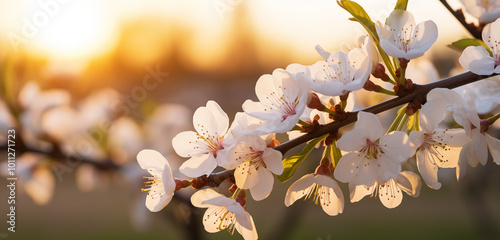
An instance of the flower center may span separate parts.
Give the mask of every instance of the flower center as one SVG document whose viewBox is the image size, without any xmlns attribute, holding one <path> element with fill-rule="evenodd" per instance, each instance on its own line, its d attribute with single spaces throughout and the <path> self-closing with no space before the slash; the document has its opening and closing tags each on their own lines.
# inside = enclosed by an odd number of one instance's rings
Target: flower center
<svg viewBox="0 0 500 240">
<path fill-rule="evenodd" d="M 296 107 L 299 103 L 298 96 L 293 100 L 284 95 L 279 95 L 275 92 L 271 92 L 269 96 L 266 96 L 266 98 L 271 106 L 270 106 L 269 110 L 276 109 L 282 116 L 282 122 L 286 120 L 288 117 L 296 115 Z M 280 89 L 283 86 L 279 86 Z M 287 88 L 283 88 L 284 91 Z M 265 112 L 268 109 L 264 109 Z"/>
<path fill-rule="evenodd" d="M 329 64 L 325 64 L 321 67 L 325 74 L 324 81 L 325 82 L 329 81 L 332 82 L 339 82 L 344 84 L 345 85 L 353 81 L 354 79 L 355 68 L 354 62 L 352 65 L 350 61 L 347 61 L 347 63 L 341 61 L 335 62 L 334 63 L 335 59 L 331 59 Z"/>
<path fill-rule="evenodd" d="M 215 135 L 211 135 L 206 132 L 202 132 L 202 135 L 198 134 L 198 137 L 194 149 L 205 149 L 216 158 L 217 157 L 218 151 L 224 149 L 224 148 L 221 143 L 224 138 L 225 137 L 219 137 L 216 133 Z"/>
<path fill-rule="evenodd" d="M 360 151 L 360 153 L 364 154 L 366 159 L 377 159 L 382 156 L 381 154 L 385 153 L 381 150 L 377 141 L 372 141 L 368 139 L 366 139 L 366 144 Z"/>
<path fill-rule="evenodd" d="M 384 184 L 380 184 L 376 181 L 375 184 L 371 189 L 371 193 L 370 198 L 376 198 L 378 194 L 380 199 L 381 198 L 387 198 L 387 200 L 390 200 L 390 198 L 396 198 L 396 193 L 399 193 L 401 190 L 397 185 L 394 179 L 392 177 L 389 181 Z"/>
<path fill-rule="evenodd" d="M 142 177 L 148 181 L 144 182 L 146 188 L 141 188 L 142 193 L 143 192 L 148 192 L 147 194 L 153 198 L 153 199 L 159 197 L 161 198 L 165 193 L 163 182 L 161 178 L 161 173 L 158 172 L 152 169 L 147 170 L 149 171 L 152 176 L 150 177 Z"/>
<path fill-rule="evenodd" d="M 213 224 L 216 225 L 219 230 L 222 230 L 227 229 L 229 233 L 233 234 L 234 233 L 236 220 L 235 213 L 231 212 L 224 206 L 216 207 L 213 211 L 206 215 L 206 217 L 203 221 L 213 221 Z"/>
<path fill-rule="evenodd" d="M 416 42 L 412 41 L 416 38 L 417 38 L 418 30 L 415 30 L 413 24 L 409 24 L 400 29 L 391 28 L 393 42 L 399 49 L 405 51 L 405 53 L 411 50 Z"/>
<path fill-rule="evenodd" d="M 257 151 L 255 150 L 251 147 L 249 147 L 250 152 L 246 154 L 246 158 L 240 167 L 243 168 L 240 170 L 245 171 L 246 168 L 246 170 L 249 175 L 255 170 L 256 172 L 261 165 L 265 167 L 267 167 L 266 166 L 262 157 L 263 153 L 263 151 Z"/>
<path fill-rule="evenodd" d="M 430 134 L 424 133 L 425 140 L 421 147 L 425 152 L 426 157 L 431 163 L 435 165 L 444 163 L 448 162 L 448 160 L 444 158 L 444 154 L 443 156 L 442 151 L 450 151 L 451 149 L 445 144 L 443 142 L 444 139 L 440 137 L 435 135 L 435 132 L 432 133 L 434 134 Z M 444 133 L 446 133 L 446 129 Z"/>
</svg>

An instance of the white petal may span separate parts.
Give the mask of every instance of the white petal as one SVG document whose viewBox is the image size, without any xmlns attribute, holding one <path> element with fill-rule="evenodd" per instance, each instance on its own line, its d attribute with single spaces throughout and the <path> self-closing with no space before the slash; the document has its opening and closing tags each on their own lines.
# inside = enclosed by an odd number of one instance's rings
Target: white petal
<svg viewBox="0 0 500 240">
<path fill-rule="evenodd" d="M 236 185 L 240 188 L 243 189 L 247 189 L 251 188 L 255 186 L 259 180 L 259 176 L 254 164 L 249 160 L 245 160 L 235 169 L 234 176 L 236 181 Z"/>
<path fill-rule="evenodd" d="M 171 200 L 174 194 L 164 194 L 160 196 L 153 196 L 149 194 L 148 194 L 146 198 L 145 206 L 152 212 L 157 212 L 163 209 Z"/>
<path fill-rule="evenodd" d="M 401 163 L 407 160 L 410 156 L 411 151 L 411 147 L 408 140 L 408 136 L 404 132 L 400 131 L 394 131 L 388 134 L 387 134 L 380 139 L 380 147 L 385 153 L 387 155 L 398 163 Z"/>
<path fill-rule="evenodd" d="M 438 166 L 430 162 L 428 158 L 428 154 L 426 150 L 421 150 L 416 153 L 417 159 L 417 166 L 420 173 L 423 179 L 427 185 L 431 188 L 436 189 L 440 189 L 441 185 L 442 184 L 438 182 L 437 171 L 438 173 Z"/>
<path fill-rule="evenodd" d="M 255 102 L 251 100 L 247 100 L 243 103 L 242 107 L 243 111 L 247 114 L 253 117 L 265 120 L 272 120 L 276 119 L 281 120 L 281 117 L 277 116 L 276 112 L 268 106 L 265 104 L 261 102 Z"/>
<path fill-rule="evenodd" d="M 330 56 L 330 53 L 322 48 L 321 46 L 317 45 L 316 45 L 315 49 L 321 57 L 327 61 Z"/>
<path fill-rule="evenodd" d="M 314 174 L 307 174 L 302 177 L 291 185 L 287 191 L 284 202 L 287 207 L 291 205 L 297 200 L 303 197 L 308 193 L 314 182 Z"/>
<path fill-rule="evenodd" d="M 474 145 L 474 150 L 477 157 L 480 163 L 484 166 L 486 163 L 488 159 L 488 148 L 486 139 L 485 135 L 481 134 L 476 128 L 473 132 L 472 141 Z"/>
<path fill-rule="evenodd" d="M 383 50 L 390 56 L 397 58 L 409 58 L 404 50 L 402 50 L 392 43 L 390 40 L 386 39 L 380 39 L 380 44 Z"/>
<path fill-rule="evenodd" d="M 193 123 L 194 127 L 200 136 L 202 136 L 206 138 L 211 137 L 221 137 L 225 135 L 227 131 L 229 124 L 229 119 L 227 115 L 223 111 L 217 103 L 213 101 L 207 101 L 207 107 L 199 107 L 195 112 L 193 116 Z"/>
<path fill-rule="evenodd" d="M 349 182 L 350 195 L 350 199 L 351 203 L 357 202 L 359 201 L 366 196 L 372 194 L 374 186 L 368 187 L 367 187 L 363 185 L 357 185 L 350 183 Z"/>
<path fill-rule="evenodd" d="M 439 139 L 439 141 L 453 147 L 457 147 L 462 146 L 470 142 L 470 139 L 466 134 L 464 129 L 436 129 L 434 133 L 433 134 L 433 138 L 435 139 Z"/>
<path fill-rule="evenodd" d="M 432 20 L 428 20 L 418 24 L 415 29 L 417 36 L 417 38 L 413 40 L 416 41 L 414 47 L 413 45 L 413 49 L 408 52 L 413 51 L 424 53 L 428 50 L 437 39 L 438 35 L 438 30 L 436 25 Z"/>
<path fill-rule="evenodd" d="M 24 189 L 26 192 L 32 199 L 36 204 L 40 205 L 44 205 L 50 202 L 53 196 L 55 187 L 55 178 L 51 171 L 46 168 L 41 167 L 37 167 L 33 170 L 31 179 L 27 180 L 24 185 Z"/>
<path fill-rule="evenodd" d="M 252 198 L 256 201 L 260 201 L 268 197 L 271 192 L 273 187 L 274 182 L 274 178 L 270 171 L 269 171 L 261 166 L 257 171 L 258 175 L 258 181 L 256 185 L 250 189 L 250 194 L 251 192 Z"/>
<path fill-rule="evenodd" d="M 355 179 L 353 179 L 353 183 L 357 185 L 371 186 L 376 182 L 378 177 L 383 177 L 379 173 L 379 167 L 376 161 L 373 161 L 373 159 L 366 159 L 364 158 L 359 160 L 363 161 L 358 165 L 360 169 Z M 398 173 L 399 173 L 400 168 L 400 164 L 391 164 L 394 165 L 399 166 Z M 387 173 L 383 175 L 385 175 L 392 176 Z"/>
<path fill-rule="evenodd" d="M 435 88 L 429 92 L 427 96 L 427 100 L 430 101 L 434 99 L 442 99 L 449 105 L 460 105 L 462 102 L 462 97 L 458 93 L 454 91 L 449 89 L 439 88 Z"/>
<path fill-rule="evenodd" d="M 203 223 L 204 227 L 207 232 L 212 233 L 219 232 L 221 229 L 219 227 L 221 224 L 221 217 L 219 216 L 215 216 L 215 212 L 219 212 L 218 211 L 220 207 L 209 207 L 205 212 L 203 218 Z"/>
<path fill-rule="evenodd" d="M 235 202 L 236 203 L 227 206 L 227 209 L 235 214 L 237 223 L 238 223 L 243 227 L 247 229 L 252 230 L 253 228 L 251 220 L 251 215 L 247 212 L 244 209 L 239 203 Z"/>
<path fill-rule="evenodd" d="M 170 168 L 169 164 L 166 158 L 160 153 L 154 150 L 148 149 L 144 149 L 139 152 L 137 156 L 137 160 L 142 169 L 148 169 L 152 168 L 158 171 L 162 171 L 166 165 L 170 170 Z"/>
<path fill-rule="evenodd" d="M 281 175 L 283 173 L 284 169 L 282 161 L 282 156 L 281 152 L 278 151 L 271 148 L 266 148 L 268 149 L 265 149 L 263 154 L 262 157 L 266 166 L 267 169 L 273 173 L 277 175 Z"/>
<path fill-rule="evenodd" d="M 337 145 L 341 150 L 346 151 L 357 151 L 362 149 L 367 144 L 367 140 L 374 142 L 380 138 L 383 134 L 383 129 L 381 124 L 378 118 L 373 114 L 360 111 L 358 114 L 358 119 L 353 130 L 343 135 L 338 141 Z"/>
<path fill-rule="evenodd" d="M 362 160 L 358 153 L 355 153 L 351 152 L 342 156 L 337 165 L 334 171 L 334 175 L 337 180 L 345 183 L 350 182 L 357 176 L 360 170 L 359 166 L 361 165 Z"/>
<path fill-rule="evenodd" d="M 249 214 L 251 225 L 251 229 L 249 229 L 245 228 L 238 223 L 236 223 L 235 227 L 238 232 L 243 236 L 244 240 L 254 240 L 258 239 L 258 236 L 256 228 L 252 217 Z"/>
<path fill-rule="evenodd" d="M 442 99 L 436 99 L 429 101 L 423 105 L 420 111 L 420 125 L 425 133 L 431 133 L 438 127 L 439 123 L 443 121 L 446 113 L 445 108 L 446 110 L 446 102 Z"/>
<path fill-rule="evenodd" d="M 220 198 L 218 197 L 223 197 L 223 195 L 210 188 L 199 190 L 198 191 L 194 193 L 191 197 L 191 202 L 195 207 L 202 208 L 206 208 L 212 206 L 211 204 L 208 204 L 204 201 L 211 199 Z M 235 201 L 234 200 L 230 201 L 224 202 L 226 206 L 227 205 L 231 204 Z M 219 205 L 215 205 L 217 206 L 221 206 L 220 203 Z"/>
<path fill-rule="evenodd" d="M 323 195 L 319 195 L 322 208 L 327 214 L 331 216 L 335 216 L 343 212 L 344 204 L 344 197 L 342 192 L 337 182 L 327 176 L 322 175 L 318 175 L 314 178 L 316 183 L 322 186 L 321 190 L 324 191 Z"/>
<path fill-rule="evenodd" d="M 400 205 L 402 201 L 403 197 L 402 191 L 401 190 L 397 185 L 394 180 L 395 179 L 391 179 L 383 185 L 379 185 L 379 198 L 383 205 L 388 208 L 391 209 L 396 207 Z"/>
<path fill-rule="evenodd" d="M 172 140 L 172 145 L 175 151 L 179 156 L 184 157 L 189 157 L 207 153 L 209 152 L 208 148 L 204 139 L 200 138 L 200 135 L 193 131 L 185 131 L 176 135 Z"/>
<path fill-rule="evenodd" d="M 403 171 L 395 179 L 399 187 L 409 195 L 413 197 L 418 197 L 420 193 L 421 186 L 421 182 L 420 177 L 416 174 L 412 172 L 408 171 Z"/>
<path fill-rule="evenodd" d="M 500 140 L 491 136 L 490 135 L 485 133 L 485 135 L 488 147 L 494 161 L 497 165 L 500 165 Z"/>
<path fill-rule="evenodd" d="M 192 177 L 198 177 L 205 174 L 210 174 L 217 166 L 217 162 L 213 155 L 211 154 L 202 154 L 200 155 L 194 156 L 189 159 L 182 164 L 179 168 L 179 171 L 187 176 Z"/>
<path fill-rule="evenodd" d="M 488 51 L 482 46 L 470 46 L 463 50 L 461 57 L 460 55 L 459 61 L 463 68 L 471 71 L 476 74 L 481 75 L 491 75 L 494 71 L 495 63 L 495 59 L 490 56 Z"/>
<path fill-rule="evenodd" d="M 421 147 L 425 140 L 425 137 L 424 132 L 420 131 L 411 131 L 409 137 L 410 145 L 412 149 L 410 154 L 411 156 L 415 154 L 418 149 L 419 148 Z"/>
</svg>

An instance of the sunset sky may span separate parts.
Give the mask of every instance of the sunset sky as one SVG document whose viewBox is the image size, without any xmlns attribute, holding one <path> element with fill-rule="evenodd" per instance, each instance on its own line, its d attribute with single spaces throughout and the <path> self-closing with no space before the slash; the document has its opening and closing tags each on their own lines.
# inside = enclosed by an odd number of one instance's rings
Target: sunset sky
<svg viewBox="0 0 500 240">
<path fill-rule="evenodd" d="M 21 48 L 32 54 L 45 56 L 56 61 L 73 61 L 82 63 L 111 51 L 117 42 L 119 34 L 125 23 L 146 17 L 174 23 L 183 26 L 193 32 L 195 39 L 186 46 L 198 61 L 203 64 L 198 55 L 208 60 L 218 56 L 220 49 L 225 48 L 225 38 L 234 16 L 234 11 L 242 6 L 246 8 L 251 26 L 263 42 L 272 41 L 288 49 L 291 54 L 302 56 L 306 59 L 317 58 L 314 48 L 318 43 L 331 52 L 344 44 L 353 44 L 356 37 L 365 32 L 359 24 L 346 20 L 349 16 L 347 12 L 340 8 L 334 0 L 301 1 L 297 0 L 288 1 L 282 0 L 273 1 L 257 0 L 252 1 L 230 0 L 149 0 L 139 3 L 131 1 L 107 0 L 109 1 L 89 0 L 84 1 L 68 0 L 63 4 L 54 0 L 22 1 L 9 0 L 1 2 L 0 13 L 0 29 L 5 37 L 1 40 L 12 47 L 12 36 L 25 36 L 22 31 L 35 32 L 21 44 Z M 408 8 L 414 13 L 417 22 L 432 19 L 437 23 L 441 35 L 434 47 L 447 44 L 454 39 L 446 39 L 448 35 L 467 35 L 460 26 L 438 1 L 432 0 L 411 1 Z M 392 0 L 383 1 L 360 0 L 356 1 L 364 6 L 374 21 L 383 19 L 390 13 L 396 1 Z"/>
</svg>

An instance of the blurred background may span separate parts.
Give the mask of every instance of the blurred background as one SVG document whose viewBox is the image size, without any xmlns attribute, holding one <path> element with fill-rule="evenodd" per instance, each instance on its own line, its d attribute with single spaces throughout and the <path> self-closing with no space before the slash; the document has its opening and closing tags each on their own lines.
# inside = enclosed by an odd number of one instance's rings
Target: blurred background
<svg viewBox="0 0 500 240">
<path fill-rule="evenodd" d="M 238 233 L 231 237 L 229 233 L 207 234 L 200 221 L 205 209 L 191 209 L 188 200 L 193 191 L 184 190 L 160 213 L 150 213 L 144 205 L 145 193 L 141 193 L 142 179 L 148 173 L 140 169 L 135 159 L 137 152 L 145 148 L 155 149 L 163 153 L 176 168 L 184 161 L 172 151 L 171 140 L 178 132 L 192 129 L 192 113 L 209 100 L 216 100 L 232 119 L 246 99 L 256 100 L 254 85 L 260 76 L 292 63 L 311 64 L 321 59 L 313 48 L 319 44 L 328 52 L 354 46 L 364 30 L 359 24 L 347 20 L 350 16 L 332 0 L 275 0 L 147 0 L 143 1 L 51 0 L 5 0 L 0 3 L 0 61 L 2 98 L 0 102 L 0 145 L 4 147 L 7 129 L 16 128 L 17 147 L 31 152 L 17 156 L 17 174 L 19 179 L 16 198 L 16 233 L 8 232 L 5 221 L 1 221 L 0 238 L 19 239 L 187 239 L 241 239 Z M 354 204 L 346 202 L 344 213 L 335 217 L 329 217 L 310 201 L 298 202 L 289 208 L 284 207 L 283 201 L 287 188 L 302 175 L 313 171 L 316 163 L 312 162 L 303 165 L 293 179 L 280 185 L 277 181 L 270 197 L 261 202 L 247 201 L 261 239 L 438 239 L 495 239 L 500 228 L 500 168 L 490 161 L 486 167 L 470 168 L 465 179 L 457 184 L 453 169 L 439 172 L 444 186 L 438 192 L 423 186 L 419 199 L 406 196 L 399 208 L 388 210 L 376 199 L 368 198 Z M 470 36 L 437 0 L 410 1 L 408 8 L 414 15 L 417 22 L 433 19 L 439 28 L 439 38 L 428 53 L 410 64 L 409 76 L 417 83 L 432 82 L 464 71 L 457 66 L 459 53 L 446 46 L 453 41 Z M 358 0 L 374 21 L 385 19 L 396 4 L 395 0 Z M 362 108 L 385 99 L 363 91 L 356 95 L 357 107 Z M 7 218 L 7 190 L 3 186 L 0 195 L 0 219 Z M 6 158 L 2 157 L 1 175 L 6 175 Z M 454 8 L 462 7 L 459 1 L 449 1 Z M 349 195 L 347 186 L 341 185 L 347 200 Z M 179 172 L 174 171 L 174 176 L 183 177 Z M 222 184 L 221 191 L 230 186 Z"/>
</svg>

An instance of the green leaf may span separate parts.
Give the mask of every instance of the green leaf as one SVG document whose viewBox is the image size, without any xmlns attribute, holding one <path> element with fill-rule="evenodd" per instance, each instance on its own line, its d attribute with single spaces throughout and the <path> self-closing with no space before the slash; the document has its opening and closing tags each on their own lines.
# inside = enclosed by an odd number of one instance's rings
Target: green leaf
<svg viewBox="0 0 500 240">
<path fill-rule="evenodd" d="M 301 153 L 295 154 L 293 154 L 289 156 L 282 161 L 283 162 L 284 170 L 282 174 L 278 176 L 277 177 L 280 182 L 284 182 L 290 179 L 294 174 L 298 168 L 305 159 L 319 142 L 320 142 L 328 136 L 328 134 L 319 137 L 313 140 L 307 144 L 304 148 Z"/>
<path fill-rule="evenodd" d="M 452 46 L 458 49 L 463 51 L 466 48 L 470 46 L 483 46 L 489 52 L 491 56 L 493 56 L 491 51 L 489 48 L 482 40 L 478 39 L 469 38 L 465 38 L 451 43 Z"/>
<path fill-rule="evenodd" d="M 337 0 L 338 5 L 343 8 L 350 13 L 353 17 L 354 18 L 349 18 L 349 20 L 358 22 L 366 29 L 368 33 L 374 40 L 374 41 L 378 42 L 379 40 L 378 34 L 377 34 L 374 22 L 371 20 L 369 16 L 363 8 L 357 3 L 353 1 L 347 0 Z"/>
<path fill-rule="evenodd" d="M 398 0 L 396 4 L 395 9 L 407 10 L 405 9 L 407 9 L 408 1 L 409 0 Z"/>
</svg>

